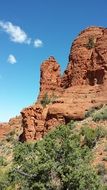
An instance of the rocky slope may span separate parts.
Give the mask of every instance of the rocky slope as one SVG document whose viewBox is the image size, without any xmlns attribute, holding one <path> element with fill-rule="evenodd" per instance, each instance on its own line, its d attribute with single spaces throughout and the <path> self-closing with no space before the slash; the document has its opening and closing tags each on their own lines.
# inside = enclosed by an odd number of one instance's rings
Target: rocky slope
<svg viewBox="0 0 107 190">
<path fill-rule="evenodd" d="M 16 132 L 17 136 L 18 134 L 19 136 L 22 131 L 22 119 L 21 115 L 19 116 L 14 117 L 16 118 L 12 118 L 8 121 L 10 122 L 4 123 L 0 123 L 0 139 L 2 139 L 6 138 L 6 136 L 10 133 L 14 131 L 15 134 Z"/>
</svg>

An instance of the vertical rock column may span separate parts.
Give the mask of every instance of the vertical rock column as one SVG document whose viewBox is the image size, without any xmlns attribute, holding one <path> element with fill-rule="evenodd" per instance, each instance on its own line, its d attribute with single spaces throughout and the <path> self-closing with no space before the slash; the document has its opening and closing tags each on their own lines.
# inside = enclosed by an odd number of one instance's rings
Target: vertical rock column
<svg viewBox="0 0 107 190">
<path fill-rule="evenodd" d="M 60 86 L 61 81 L 60 66 L 56 61 L 54 57 L 52 56 L 47 59 L 47 60 L 42 63 L 40 71 L 41 75 L 40 73 L 40 93 L 38 99 L 39 100 L 41 100 L 44 96 L 47 93 L 50 98 L 52 95 L 59 96 L 61 94 L 62 90 L 62 88 Z"/>
<path fill-rule="evenodd" d="M 23 120 L 22 118 L 22 120 L 23 132 L 21 136 L 20 135 L 20 139 L 23 143 L 23 141 L 27 141 L 36 140 L 42 138 L 44 131 L 44 119 L 42 115 L 43 111 L 43 109 L 41 105 L 40 104 L 36 104 L 33 106 L 29 106 L 31 107 L 26 108 L 21 112 Z"/>
</svg>

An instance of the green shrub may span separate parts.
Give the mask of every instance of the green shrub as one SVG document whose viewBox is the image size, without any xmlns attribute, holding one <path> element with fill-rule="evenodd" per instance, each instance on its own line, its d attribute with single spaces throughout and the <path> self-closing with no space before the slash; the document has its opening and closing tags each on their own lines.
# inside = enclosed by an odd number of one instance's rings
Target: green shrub
<svg viewBox="0 0 107 190">
<path fill-rule="evenodd" d="M 90 148 L 93 148 L 95 146 L 97 138 L 95 130 L 91 128 L 87 127 L 83 127 L 81 130 L 81 133 L 84 137 L 84 145 L 86 145 Z"/>
<path fill-rule="evenodd" d="M 102 186 L 101 190 L 107 190 L 107 168 L 106 168 L 104 163 L 99 163 L 96 167 L 98 175 L 99 175 L 101 180 Z"/>
<path fill-rule="evenodd" d="M 95 171 L 91 168 L 90 163 L 90 150 L 87 146 L 81 147 L 80 140 L 82 135 L 74 133 L 74 129 L 75 123 L 71 122 L 68 126 L 65 125 L 58 127 L 53 131 L 49 133 L 45 136 L 43 140 L 31 144 L 29 143 L 20 143 L 15 147 L 14 152 L 14 164 L 10 173 L 10 184 L 14 183 L 17 184 L 20 190 L 48 190 L 46 189 L 53 190 L 86 190 L 84 189 L 93 190 L 101 190 L 100 180 Z"/>
<path fill-rule="evenodd" d="M 47 93 L 46 92 L 42 100 L 41 101 L 42 106 L 45 107 L 47 106 L 45 105 L 48 105 L 51 101 L 51 99 L 49 98 Z"/>
<path fill-rule="evenodd" d="M 8 185 L 9 186 L 8 173 L 9 172 L 5 172 L 0 169 L 0 190 L 7 190 Z"/>
<path fill-rule="evenodd" d="M 13 151 L 14 155 L 14 161 L 18 163 L 19 165 L 22 161 L 23 163 L 23 161 L 27 156 L 29 153 L 30 151 L 30 155 L 33 150 L 32 145 L 33 144 L 23 143 L 19 143 L 21 142 L 17 143 Z"/>
<path fill-rule="evenodd" d="M 98 105 L 100 106 L 90 108 L 87 112 L 86 110 L 85 117 L 85 118 L 93 116 L 94 113 L 99 110 L 103 107 L 103 104 Z"/>
<path fill-rule="evenodd" d="M 100 138 L 104 137 L 106 135 L 105 130 L 101 127 L 99 127 L 99 126 L 94 129 L 87 126 L 84 126 L 83 128 L 82 126 L 81 133 L 84 137 L 84 144 L 88 146 L 89 148 L 93 148 L 96 144 L 96 143 L 99 139 Z"/>
<path fill-rule="evenodd" d="M 15 130 L 11 131 L 6 135 L 6 138 L 7 142 L 13 141 L 14 140 Z"/>
<path fill-rule="evenodd" d="M 102 138 L 107 136 L 107 130 L 102 126 L 97 126 L 95 130 L 97 138 L 97 139 Z"/>
<path fill-rule="evenodd" d="M 6 166 L 7 164 L 7 163 L 4 157 L 2 156 L 0 156 L 0 166 Z"/>
<path fill-rule="evenodd" d="M 91 38 L 90 36 L 86 45 L 87 49 L 91 49 L 95 47 L 94 39 L 95 38 L 91 36 Z"/>
<path fill-rule="evenodd" d="M 107 170 L 104 163 L 101 163 L 96 166 L 98 174 L 98 175 L 105 176 L 103 175 L 107 174 Z"/>
<path fill-rule="evenodd" d="M 93 121 L 96 121 L 94 122 L 101 120 L 107 120 L 107 106 L 104 107 L 100 110 L 95 113 L 94 113 L 92 117 Z"/>
<path fill-rule="evenodd" d="M 92 115 L 96 110 L 93 106 L 92 108 L 88 110 L 85 114 L 85 118 L 92 116 Z"/>
<path fill-rule="evenodd" d="M 41 101 L 42 106 L 45 107 L 47 106 L 45 105 L 47 105 L 54 102 L 58 97 L 56 95 L 55 96 L 53 92 L 51 96 L 49 97 L 47 93 L 46 92 L 42 100 Z"/>
<path fill-rule="evenodd" d="M 5 183 L 5 179 L 3 179 L 3 177 L 4 176 L 0 177 L 0 190 L 6 190 L 7 184 Z M 0 173 L 0 175 L 1 175 L 1 174 Z"/>
</svg>

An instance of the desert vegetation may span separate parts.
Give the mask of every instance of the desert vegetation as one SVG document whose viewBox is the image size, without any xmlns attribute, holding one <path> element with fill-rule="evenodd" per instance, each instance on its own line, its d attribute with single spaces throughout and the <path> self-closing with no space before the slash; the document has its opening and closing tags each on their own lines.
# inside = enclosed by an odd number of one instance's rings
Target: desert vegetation
<svg viewBox="0 0 107 190">
<path fill-rule="evenodd" d="M 93 36 L 92 36 L 88 38 L 88 43 L 87 41 L 86 47 L 87 49 L 91 49 L 95 47 L 94 38 Z"/>
<path fill-rule="evenodd" d="M 41 105 L 42 105 L 44 109 L 46 106 L 47 105 L 54 102 L 57 98 L 58 97 L 54 95 L 54 93 L 49 97 L 48 93 L 45 93 L 41 101 Z"/>
<path fill-rule="evenodd" d="M 28 142 L 22 143 L 17 141 L 14 137 L 14 131 L 8 134 L 3 145 L 2 141 L 2 149 L 0 159 L 0 174 L 1 172 L 0 181 L 0 190 L 87 190 L 106 190 L 107 188 L 106 179 L 105 179 L 107 171 L 106 167 L 103 162 L 98 164 L 94 168 L 92 164 L 94 157 L 93 151 L 98 144 L 99 144 L 101 140 L 107 137 L 106 128 L 98 125 L 94 128 L 90 127 L 89 123 L 84 123 L 78 131 L 78 127 L 79 122 L 72 121 L 66 125 L 61 125 L 51 131 L 41 140 L 34 142 Z M 93 122 L 97 122 L 99 120 L 93 119 L 96 115 L 103 112 L 103 115 L 106 111 L 106 106 L 97 110 L 91 111 L 91 118 Z M 3 156 L 3 150 L 11 150 Z M 102 161 L 107 162 L 106 156 L 104 156 Z M 104 150 L 106 153 L 106 144 Z M 8 141 L 8 136 L 11 137 Z M 89 116 L 86 120 L 90 117 L 90 113 Z"/>
</svg>

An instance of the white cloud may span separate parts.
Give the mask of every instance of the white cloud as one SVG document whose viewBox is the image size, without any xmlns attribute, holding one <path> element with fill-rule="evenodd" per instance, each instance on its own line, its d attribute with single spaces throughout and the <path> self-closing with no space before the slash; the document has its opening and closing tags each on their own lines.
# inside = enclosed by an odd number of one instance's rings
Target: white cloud
<svg viewBox="0 0 107 190">
<path fill-rule="evenodd" d="M 35 39 L 34 42 L 34 47 L 38 48 L 43 47 L 43 42 L 39 39 Z"/>
<path fill-rule="evenodd" d="M 10 22 L 6 22 L 0 21 L 0 28 L 2 28 L 4 32 L 7 32 L 5 33 L 9 34 L 10 38 L 10 40 L 14 42 L 22 44 L 20 43 L 23 43 L 30 44 L 31 42 L 31 38 L 29 38 L 25 32 L 18 26 L 14 25 Z"/>
<path fill-rule="evenodd" d="M 14 55 L 10 54 L 8 57 L 7 62 L 11 64 L 15 64 L 17 61 Z"/>
</svg>

